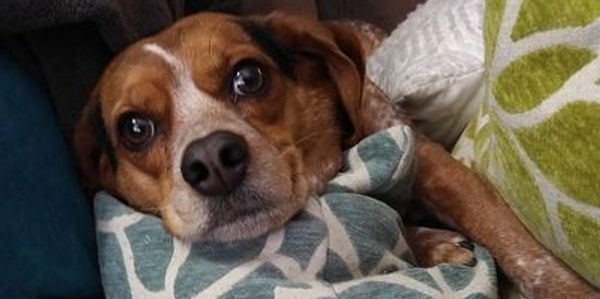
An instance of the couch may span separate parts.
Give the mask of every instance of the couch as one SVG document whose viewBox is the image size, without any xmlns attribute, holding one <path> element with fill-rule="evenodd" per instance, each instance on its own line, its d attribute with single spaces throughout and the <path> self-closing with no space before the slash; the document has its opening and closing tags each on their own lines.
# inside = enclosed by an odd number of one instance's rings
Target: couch
<svg viewBox="0 0 600 299">
<path fill-rule="evenodd" d="M 79 1 L 30 1 L 8 0 L 0 4 L 0 123 L 0 177 L 8 188 L 1 202 L 0 262 L 6 269 L 0 284 L 0 298 L 101 298 L 103 294 L 98 269 L 92 205 L 80 187 L 68 146 L 73 125 L 97 78 L 110 58 L 133 41 L 157 31 L 187 14 L 205 10 L 214 10 L 241 14 L 262 13 L 278 8 L 325 20 L 344 18 L 358 18 L 375 23 L 391 32 L 423 0 L 381 1 L 374 5 L 365 1 L 235 0 L 228 1 L 174 0 L 131 1 L 107 0 L 93 2 Z M 479 89 L 467 95 L 478 101 L 474 106 L 457 106 L 476 112 L 474 117 L 452 123 L 460 129 L 448 139 L 441 139 L 457 158 L 483 174 L 496 186 L 526 225 L 538 239 L 594 285 L 600 286 L 600 248 L 595 240 L 600 236 L 600 204 L 598 200 L 598 129 L 598 87 L 600 80 L 597 64 L 600 5 L 594 0 L 545 1 L 535 0 L 486 0 L 485 47 L 480 70 L 464 84 L 478 83 Z M 412 100 L 415 108 L 422 98 L 439 97 L 439 90 L 446 92 L 456 81 L 444 81 L 434 93 L 410 93 L 390 86 L 386 91 L 400 101 Z M 425 113 L 422 122 L 431 122 Z"/>
</svg>

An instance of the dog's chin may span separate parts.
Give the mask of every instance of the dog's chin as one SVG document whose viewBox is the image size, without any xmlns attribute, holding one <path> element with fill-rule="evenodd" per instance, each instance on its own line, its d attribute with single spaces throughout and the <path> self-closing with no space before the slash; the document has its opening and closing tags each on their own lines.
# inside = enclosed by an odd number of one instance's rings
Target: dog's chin
<svg viewBox="0 0 600 299">
<path fill-rule="evenodd" d="M 192 242 L 204 242 L 208 241 L 221 242 L 226 242 L 246 240 L 255 238 L 280 228 L 301 209 L 302 205 L 279 207 L 267 204 L 259 208 L 237 209 L 231 211 L 227 214 L 217 215 L 214 213 L 210 219 L 221 218 L 217 221 L 210 221 L 206 224 L 201 225 L 189 223 L 183 225 L 185 229 L 169 229 L 170 232 L 181 239 Z M 168 222 L 164 224 L 168 227 Z"/>
<path fill-rule="evenodd" d="M 226 242 L 246 240 L 255 238 L 280 228 L 296 213 L 287 214 L 278 209 L 271 209 L 258 212 L 257 213 L 240 217 L 232 222 L 223 224 L 212 229 L 195 239 L 197 241 L 204 240 L 208 240 L 220 242 Z"/>
<path fill-rule="evenodd" d="M 212 241 L 223 242 L 237 241 L 255 238 L 282 227 L 287 221 L 300 211 L 305 204 L 308 197 L 304 192 L 299 194 L 291 181 L 283 180 L 277 184 L 273 184 L 271 188 L 257 188 L 251 184 L 246 184 L 231 194 L 220 198 L 201 198 L 197 195 L 186 192 L 182 192 L 172 199 L 170 208 L 163 212 L 164 225 L 170 233 L 183 240 L 194 242 Z"/>
</svg>

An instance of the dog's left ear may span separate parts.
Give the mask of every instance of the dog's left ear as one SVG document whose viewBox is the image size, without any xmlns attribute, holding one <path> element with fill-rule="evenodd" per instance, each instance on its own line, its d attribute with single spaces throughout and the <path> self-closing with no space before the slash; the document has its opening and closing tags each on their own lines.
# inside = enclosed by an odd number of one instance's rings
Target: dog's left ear
<svg viewBox="0 0 600 299">
<path fill-rule="evenodd" d="M 361 139 L 370 134 L 369 120 L 365 119 L 364 110 L 365 97 L 364 99 L 366 79 L 365 76 L 366 52 L 361 43 L 359 36 L 351 28 L 341 23 L 333 22 L 329 22 L 324 25 L 332 32 L 335 43 L 343 55 L 352 61 L 353 67 L 353 72 L 358 75 L 358 82 L 349 80 L 343 76 L 337 77 L 336 84 L 340 92 L 345 110 L 353 126 L 353 133 L 346 141 L 346 146 L 351 146 L 357 143 Z M 350 91 L 350 94 L 344 95 L 343 90 Z M 343 69 L 340 71 L 348 71 Z"/>
<path fill-rule="evenodd" d="M 342 52 L 345 55 L 352 60 L 360 77 L 361 83 L 360 99 L 355 102 L 349 103 L 354 107 L 346 110 L 349 115 L 355 115 L 353 123 L 357 121 L 359 130 L 355 131 L 353 136 L 347 142 L 347 146 L 353 145 L 363 138 L 380 130 L 388 128 L 393 125 L 397 121 L 408 123 L 407 119 L 399 108 L 393 104 L 386 94 L 370 80 L 366 74 L 366 70 L 367 58 L 385 37 L 387 33 L 366 23 L 354 23 L 333 21 L 325 23 L 328 29 L 332 32 L 336 44 Z M 343 85 L 338 88 L 345 88 L 348 86 Z M 366 33 L 360 30 L 366 30 L 371 32 Z M 342 81 L 341 84 L 347 84 Z"/>
<path fill-rule="evenodd" d="M 324 23 L 310 19 L 286 15 L 279 13 L 275 13 L 265 17 L 251 20 L 244 26 L 247 31 L 254 31 L 254 35 L 258 34 L 267 35 L 267 40 L 272 38 L 268 43 L 276 43 L 276 47 L 281 49 L 295 59 L 299 57 L 312 57 L 324 62 L 327 70 L 338 91 L 341 103 L 352 126 L 352 131 L 346 142 L 346 146 L 352 145 L 362 138 L 371 133 L 370 124 L 371 120 L 365 118 L 365 104 L 363 98 L 363 90 L 365 82 L 365 64 L 366 54 L 359 37 L 351 28 L 340 23 Z"/>
<path fill-rule="evenodd" d="M 340 102 L 352 126 L 349 131 L 345 140 L 345 146 L 350 147 L 363 138 L 378 131 L 389 127 L 399 122 L 408 123 L 407 119 L 399 108 L 391 102 L 387 96 L 366 77 L 365 72 L 367 57 L 386 35 L 383 31 L 365 23 L 333 22 L 325 23 L 306 18 L 291 16 L 279 13 L 274 13 L 266 17 L 253 19 L 246 23 L 245 29 L 261 36 L 267 47 L 282 48 L 283 53 L 274 54 L 290 54 L 293 59 L 299 57 L 315 57 L 324 62 L 330 77 L 337 88 Z M 364 30 L 371 31 L 365 34 Z"/>
</svg>

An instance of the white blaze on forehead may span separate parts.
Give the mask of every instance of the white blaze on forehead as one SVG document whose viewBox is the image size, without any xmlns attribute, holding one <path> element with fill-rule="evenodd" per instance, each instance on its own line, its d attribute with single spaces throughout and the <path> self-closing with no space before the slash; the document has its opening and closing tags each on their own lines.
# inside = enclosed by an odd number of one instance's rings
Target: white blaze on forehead
<svg viewBox="0 0 600 299">
<path fill-rule="evenodd" d="M 175 105 L 174 109 L 176 121 L 183 122 L 192 121 L 199 118 L 201 114 L 207 113 L 219 108 L 219 105 L 207 94 L 198 89 L 193 79 L 190 66 L 171 52 L 155 43 L 143 45 L 145 50 L 160 57 L 171 67 L 175 77 L 175 82 L 174 90 L 170 91 L 172 97 Z"/>
<path fill-rule="evenodd" d="M 143 48 L 147 51 L 157 55 L 163 59 L 172 67 L 178 69 L 176 68 L 182 69 L 183 67 L 182 63 L 174 55 L 170 53 L 165 49 L 158 45 L 154 43 L 150 44 L 146 44 Z"/>
<path fill-rule="evenodd" d="M 171 82 L 165 82 L 166 87 L 170 88 L 169 92 L 171 97 L 174 121 L 172 125 L 171 135 L 171 157 L 173 164 L 172 170 L 173 182 L 170 201 L 178 217 L 183 224 L 180 230 L 189 236 L 204 230 L 207 226 L 210 218 L 209 212 L 203 200 L 198 200 L 198 195 L 183 179 L 180 168 L 183 154 L 188 144 L 194 140 L 205 136 L 215 130 L 223 129 L 225 124 L 233 123 L 232 119 L 233 115 L 225 106 L 198 88 L 193 79 L 192 66 L 184 57 L 179 57 L 171 51 L 155 43 L 150 43 L 143 46 L 144 50 L 162 59 L 169 67 L 173 75 Z"/>
</svg>

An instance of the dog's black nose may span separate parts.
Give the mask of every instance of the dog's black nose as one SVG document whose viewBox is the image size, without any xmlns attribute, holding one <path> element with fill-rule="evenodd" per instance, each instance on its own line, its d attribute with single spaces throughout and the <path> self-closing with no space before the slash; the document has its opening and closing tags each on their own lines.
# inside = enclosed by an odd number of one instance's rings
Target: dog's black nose
<svg viewBox="0 0 600 299">
<path fill-rule="evenodd" d="M 185 150 L 181 166 L 181 170 L 184 180 L 200 193 L 207 196 L 225 195 L 230 193 L 241 184 L 245 176 L 248 163 L 248 146 L 246 142 L 242 137 L 232 133 L 224 131 L 217 131 L 203 138 L 196 140 L 189 144 Z"/>
</svg>

